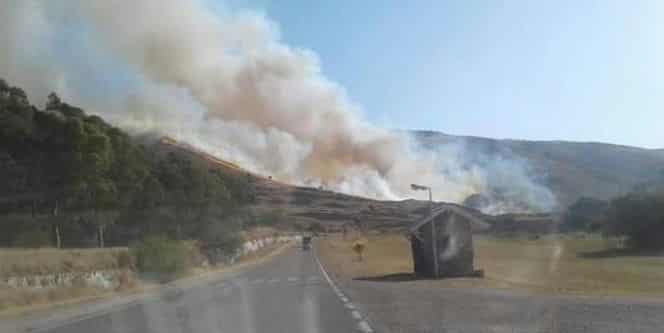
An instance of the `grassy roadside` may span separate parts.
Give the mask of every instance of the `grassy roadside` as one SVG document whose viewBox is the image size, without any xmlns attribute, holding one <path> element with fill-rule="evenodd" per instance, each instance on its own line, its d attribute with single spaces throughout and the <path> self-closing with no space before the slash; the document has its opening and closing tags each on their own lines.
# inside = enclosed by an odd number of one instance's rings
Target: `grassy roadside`
<svg viewBox="0 0 664 333">
<path fill-rule="evenodd" d="M 85 271 L 108 270 L 128 268 L 130 262 L 128 257 L 128 250 L 125 246 L 116 248 L 92 249 L 72 249 L 60 250 L 52 248 L 30 249 L 0 249 L 0 277 L 13 276 L 19 276 L 33 274 L 37 275 L 58 272 L 70 272 Z"/>
<path fill-rule="evenodd" d="M 413 281 L 407 283 L 424 283 L 439 287 L 457 287 L 476 288 L 480 287 L 514 289 L 532 293 L 553 295 L 624 296 L 664 296 L 664 256 L 622 256 L 614 257 L 597 255 L 612 245 L 601 239 L 499 239 L 487 237 L 476 237 L 474 242 L 475 258 L 475 267 L 484 269 L 486 278 L 460 278 L 437 280 Z M 386 277 L 404 275 L 412 272 L 412 262 L 409 243 L 403 235 L 375 235 L 367 237 L 367 245 L 364 255 L 364 260 L 360 262 L 351 248 L 353 241 L 350 237 L 345 240 L 339 236 L 332 237 L 322 240 L 320 247 L 320 255 L 328 267 L 340 277 L 349 279 L 366 278 L 380 280 Z"/>
<path fill-rule="evenodd" d="M 172 286 L 184 288 L 195 285 L 209 279 L 218 278 L 220 274 L 239 271 L 264 262 L 281 253 L 293 244 L 285 243 L 267 246 L 255 252 L 243 257 L 233 265 L 219 265 L 214 267 L 202 268 L 198 267 L 191 269 L 185 274 L 167 284 L 167 285 L 150 281 L 136 280 L 129 286 L 112 290 L 106 290 L 89 287 L 76 287 L 54 288 L 47 290 L 29 290 L 0 287 L 0 300 L 5 300 L 8 305 L 0 308 L 0 319 L 12 318 L 37 312 L 54 311 L 63 308 L 71 308 L 89 302 L 102 300 L 122 296 L 126 296 L 152 292 L 168 286 Z M 28 251 L 46 251 L 53 255 L 53 249 L 46 249 L 42 250 L 25 250 Z M 103 251 L 105 250 L 93 249 L 89 251 Z M 8 250 L 17 253 L 22 250 Z M 73 250 L 83 252 L 88 250 Z"/>
</svg>

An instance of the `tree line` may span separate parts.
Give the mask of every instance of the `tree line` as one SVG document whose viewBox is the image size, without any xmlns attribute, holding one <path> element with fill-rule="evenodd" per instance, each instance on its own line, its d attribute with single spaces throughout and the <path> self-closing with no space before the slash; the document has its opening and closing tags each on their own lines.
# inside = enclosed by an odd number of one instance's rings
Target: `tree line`
<svg viewBox="0 0 664 333">
<path fill-rule="evenodd" d="M 664 250 L 664 192 L 655 180 L 646 187 L 639 185 L 630 193 L 607 201 L 593 198 L 581 198 L 568 208 L 564 216 L 561 231 L 573 231 L 596 232 L 602 233 L 608 236 L 614 236 L 625 237 L 627 241 L 626 245 L 635 250 Z M 664 176 L 664 171 L 659 173 Z"/>
<path fill-rule="evenodd" d="M 25 92 L 0 79 L 0 235 L 0 246 L 37 246 L 41 244 L 63 247 L 122 245 L 152 233 L 165 234 L 177 239 L 189 238 L 206 239 L 210 242 L 229 242 L 243 222 L 234 217 L 254 198 L 252 176 L 239 177 L 211 167 L 207 161 L 198 156 L 179 151 L 164 149 L 157 142 L 138 139 L 107 123 L 99 116 L 87 114 L 83 109 L 66 103 L 53 93 L 49 95 L 46 105 L 42 108 L 31 105 Z"/>
</svg>

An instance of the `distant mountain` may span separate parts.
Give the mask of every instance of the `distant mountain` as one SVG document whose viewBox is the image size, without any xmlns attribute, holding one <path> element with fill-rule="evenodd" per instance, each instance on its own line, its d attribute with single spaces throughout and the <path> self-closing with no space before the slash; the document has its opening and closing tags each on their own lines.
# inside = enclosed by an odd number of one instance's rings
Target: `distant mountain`
<svg viewBox="0 0 664 333">
<path fill-rule="evenodd" d="M 549 187 L 563 208 L 583 196 L 606 199 L 631 191 L 648 182 L 664 171 L 664 149 L 650 149 L 593 142 L 533 141 L 502 139 L 495 139 L 467 136 L 457 136 L 431 131 L 411 131 L 415 138 L 426 147 L 434 149 L 449 144 L 460 144 L 473 156 L 499 156 L 525 159 L 540 182 Z"/>
</svg>

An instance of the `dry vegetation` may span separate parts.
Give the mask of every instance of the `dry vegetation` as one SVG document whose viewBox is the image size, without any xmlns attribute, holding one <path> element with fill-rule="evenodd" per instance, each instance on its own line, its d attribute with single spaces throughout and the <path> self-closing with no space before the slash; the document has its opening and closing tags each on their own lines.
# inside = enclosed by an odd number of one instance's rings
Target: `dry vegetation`
<svg viewBox="0 0 664 333">
<path fill-rule="evenodd" d="M 435 281 L 415 281 L 407 283 L 428 283 L 442 287 L 484 287 L 517 289 L 533 293 L 579 295 L 664 296 L 664 256 L 603 256 L 588 258 L 584 254 L 600 253 L 608 248 L 615 246 L 615 242 L 601 239 L 500 239 L 485 237 L 476 237 L 474 242 L 475 250 L 475 267 L 485 270 L 485 279 L 468 278 L 450 279 Z M 345 278 L 375 278 L 396 277 L 413 272 L 409 242 L 403 235 L 369 235 L 363 263 L 356 260 L 357 256 L 352 250 L 353 238 L 343 239 L 339 236 L 326 239 L 321 242 L 321 256 L 332 271 Z"/>
<path fill-rule="evenodd" d="M 0 315 L 11 315 L 31 311 L 37 308 L 48 307 L 60 304 L 76 303 L 96 298 L 115 296 L 119 293 L 131 293 L 159 286 L 148 281 L 142 281 L 137 280 L 134 273 L 130 271 L 131 259 L 127 248 L 85 249 L 57 250 L 59 249 L 0 249 L 0 278 L 67 272 L 86 272 L 98 270 L 106 270 L 123 269 L 118 281 L 119 285 L 115 290 L 108 290 L 87 286 L 81 281 L 75 281 L 74 285 L 68 287 L 46 288 L 13 288 L 5 285 L 0 280 Z M 184 281 L 227 270 L 241 269 L 250 265 L 263 262 L 287 248 L 291 244 L 278 244 L 274 243 L 244 257 L 235 265 L 229 266 L 221 265 L 213 269 L 201 267 L 198 263 L 201 259 L 200 253 L 188 258 L 195 266 L 184 277 Z M 247 236 L 260 236 L 274 231 L 266 228 L 252 230 Z M 184 242 L 187 248 L 193 247 L 193 242 Z"/>
<path fill-rule="evenodd" d="M 29 276 L 68 272 L 86 272 L 104 270 L 128 269 L 131 264 L 127 248 L 87 249 L 81 249 L 61 250 L 49 248 L 41 249 L 0 249 L 0 277 Z M 4 285 L 0 281 L 0 311 L 16 311 L 22 309 L 29 309 L 37 305 L 52 304 L 101 296 L 112 291 L 87 286 L 81 281 L 76 281 L 72 286 L 64 287 L 35 289 L 31 288 L 14 288 Z M 118 291 L 126 291 L 137 287 L 137 280 L 126 270 L 120 277 Z"/>
<path fill-rule="evenodd" d="M 44 248 L 42 249 L 0 249 L 0 277 L 4 277 L 22 275 L 36 275 L 65 272 L 84 272 L 100 270 L 109 270 L 127 268 L 130 263 L 127 259 L 128 257 L 128 248 L 80 249 L 61 250 L 50 248 Z"/>
<path fill-rule="evenodd" d="M 0 313 L 4 314 L 7 310 L 14 312 L 32 308 L 37 305 L 52 304 L 66 301 L 79 300 L 87 298 L 101 296 L 109 292 L 97 288 L 87 287 L 66 287 L 46 289 L 17 289 L 0 287 Z"/>
</svg>

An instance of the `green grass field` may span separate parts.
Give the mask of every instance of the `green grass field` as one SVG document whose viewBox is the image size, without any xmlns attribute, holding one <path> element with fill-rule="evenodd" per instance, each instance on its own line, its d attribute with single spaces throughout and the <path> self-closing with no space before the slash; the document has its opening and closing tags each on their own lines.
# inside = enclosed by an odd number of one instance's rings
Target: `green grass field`
<svg viewBox="0 0 664 333">
<path fill-rule="evenodd" d="M 424 282 L 451 287 L 485 287 L 517 289 L 534 293 L 576 295 L 649 296 L 664 296 L 664 256 L 626 256 L 588 257 L 587 254 L 597 254 L 617 246 L 619 242 L 597 238 L 578 239 L 557 237 L 538 239 L 507 239 L 476 236 L 474 240 L 475 258 L 475 267 L 485 271 L 485 279 L 467 278 L 451 279 Z M 379 235 L 368 237 L 366 250 L 363 262 L 357 261 L 357 256 L 351 249 L 353 238 L 344 240 L 340 237 L 334 237 L 323 240 L 321 247 L 321 254 L 332 270 L 347 278 L 370 277 L 412 272 L 412 265 L 409 242 L 403 235 Z"/>
</svg>

